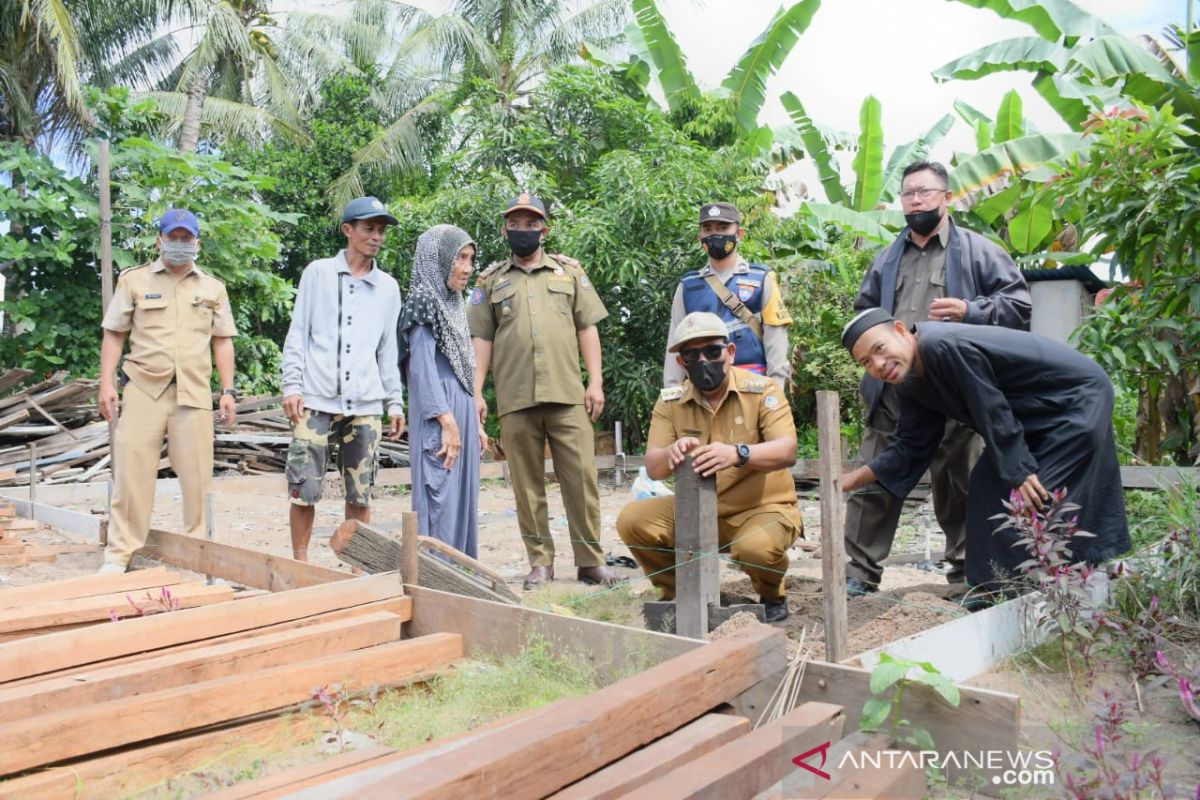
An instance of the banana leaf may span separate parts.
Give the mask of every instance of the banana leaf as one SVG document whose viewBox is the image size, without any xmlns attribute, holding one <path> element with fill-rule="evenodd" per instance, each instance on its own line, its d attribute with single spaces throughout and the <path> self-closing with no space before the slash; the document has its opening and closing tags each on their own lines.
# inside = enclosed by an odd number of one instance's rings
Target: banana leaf
<svg viewBox="0 0 1200 800">
<path fill-rule="evenodd" d="M 685 56 L 653 0 L 630 0 L 639 32 L 647 54 L 657 71 L 657 76 L 670 109 L 675 111 L 684 99 L 699 96 L 699 90 L 692 75 L 688 69 Z"/>
<path fill-rule="evenodd" d="M 1017 138 L 1025 134 L 1021 96 L 1014 90 L 1010 90 L 1003 97 L 1000 104 L 991 138 L 995 144 Z"/>
<path fill-rule="evenodd" d="M 1003 18 L 1021 22 L 1030 26 L 1044 39 L 1054 41 L 1063 40 L 1064 45 L 1071 46 L 1078 39 L 1112 34 L 1117 32 L 1100 18 L 1090 14 L 1068 0 L 957 0 L 969 6 L 992 11 Z"/>
<path fill-rule="evenodd" d="M 815 166 L 827 199 L 830 203 L 845 205 L 848 201 L 845 189 L 841 183 L 841 178 L 837 163 L 831 156 L 826 139 L 814 124 L 799 99 L 792 92 L 786 91 L 779 99 L 795 125 L 808 154 Z"/>
<path fill-rule="evenodd" d="M 1006 71 L 1055 72 L 1062 70 L 1070 59 L 1070 52 L 1056 43 L 1033 37 L 1020 37 L 1000 41 L 981 47 L 934 70 L 931 74 L 936 81 L 943 82 L 954 79 L 965 80 L 974 80 L 993 74 Z"/>
<path fill-rule="evenodd" d="M 852 164 L 856 177 L 852 203 L 854 209 L 861 212 L 873 209 L 879 201 L 883 186 L 883 134 L 881 118 L 882 114 L 881 102 L 872 95 L 864 99 L 860 112 L 860 135 L 858 149 Z"/>
<path fill-rule="evenodd" d="M 1007 174 L 1019 175 L 1035 167 L 1051 162 L 1060 161 L 1071 153 L 1084 149 L 1085 145 L 1081 136 L 1073 133 L 1063 134 L 1037 133 L 1003 142 L 961 161 L 951 173 L 951 188 L 958 195 L 966 194 L 988 185 L 1001 176 Z"/>
<path fill-rule="evenodd" d="M 859 212 L 841 205 L 806 200 L 801 207 L 801 213 L 807 213 L 820 223 L 833 224 L 852 234 L 883 244 L 890 243 L 905 224 L 902 215 L 896 211 L 879 211 Z"/>
</svg>

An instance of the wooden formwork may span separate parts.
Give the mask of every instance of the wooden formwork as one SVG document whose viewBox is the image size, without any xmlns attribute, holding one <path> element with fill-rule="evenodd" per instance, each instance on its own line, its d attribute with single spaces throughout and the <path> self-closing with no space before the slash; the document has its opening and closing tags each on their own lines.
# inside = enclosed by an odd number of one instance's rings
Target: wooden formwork
<svg viewBox="0 0 1200 800">
<path fill-rule="evenodd" d="M 536 638 L 594 664 L 603 687 L 586 697 L 569 698 L 409 752 L 374 746 L 229 789 L 229 797 L 611 797 L 636 794 L 705 796 L 727 798 L 786 792 L 787 782 L 812 776 L 790 760 L 819 745 L 885 748 L 889 743 L 856 735 L 863 702 L 870 696 L 868 671 L 817 661 L 807 663 L 798 707 L 772 724 L 751 730 L 787 668 L 783 633 L 762 625 L 718 641 L 705 642 L 405 585 L 396 572 L 362 577 L 215 542 L 155 530 L 145 550 L 167 566 L 210 575 L 255 590 L 248 597 L 175 612 L 48 633 L 0 645 L 0 775 L 0 797 L 108 797 L 185 772 L 230 743 L 298 741 L 316 734 L 307 718 L 278 716 L 305 700 L 313 687 L 336 679 L 350 689 L 402 685 L 423 679 L 459 658 L 512 655 Z M 1017 697 L 963 687 L 961 708 L 953 709 L 916 687 L 906 695 L 906 717 L 930 731 L 935 741 L 1014 750 L 1017 742 Z M 884 775 L 832 774 L 811 792 L 869 791 L 858 796 L 920 797 L 924 776 L 903 769 Z M 108 580 L 140 583 L 136 573 Z"/>
</svg>

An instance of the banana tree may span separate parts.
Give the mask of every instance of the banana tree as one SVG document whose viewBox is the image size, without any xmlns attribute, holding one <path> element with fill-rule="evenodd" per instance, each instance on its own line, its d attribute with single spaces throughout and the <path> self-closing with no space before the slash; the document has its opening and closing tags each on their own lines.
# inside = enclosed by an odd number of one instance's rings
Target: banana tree
<svg viewBox="0 0 1200 800">
<path fill-rule="evenodd" d="M 844 185 L 830 140 L 815 124 L 799 99 L 791 92 L 785 92 L 780 98 L 815 167 L 827 201 L 807 200 L 802 210 L 822 223 L 835 224 L 858 236 L 880 243 L 889 242 L 904 224 L 902 215 L 897 210 L 888 210 L 881 207 L 895 200 L 898 193 L 904 168 L 909 164 L 924 159 L 955 123 L 952 115 L 945 115 L 920 137 L 896 148 L 885 165 L 881 102 L 871 95 L 865 98 L 860 109 L 860 132 L 853 148 L 855 155 L 852 164 L 854 183 L 849 189 Z"/>
<path fill-rule="evenodd" d="M 947 63 L 932 73 L 935 81 L 974 80 L 1006 70 L 1032 73 L 1032 86 L 1074 130 L 1082 130 L 1094 111 L 1110 106 L 1130 107 L 1133 101 L 1158 107 L 1168 102 L 1191 117 L 1190 128 L 1200 134 L 1200 98 L 1197 94 L 1197 79 L 1189 58 L 1187 67 L 1181 69 L 1157 43 L 1141 44 L 1120 35 L 1111 25 L 1066 0 L 958 0 L 973 7 L 990 10 L 1004 18 L 1028 24 L 1037 36 L 1017 37 L 990 44 Z"/>
<path fill-rule="evenodd" d="M 587 43 L 580 51 L 585 60 L 611 70 L 634 95 L 654 104 L 649 89 L 651 83 L 656 83 L 664 99 L 666 111 L 681 115 L 694 108 L 704 94 L 688 67 L 686 58 L 654 0 L 631 0 L 635 20 L 624 31 L 630 52 L 626 61 L 620 61 L 599 48 Z M 820 6 L 820 0 L 800 0 L 789 6 L 780 8 L 735 64 L 717 88 L 709 93 L 710 97 L 728 102 L 738 130 L 738 139 L 754 141 L 757 150 L 769 150 L 773 142 L 770 130 L 758 125 L 758 116 L 766 100 L 766 83 L 780 68 L 807 29 Z"/>
</svg>

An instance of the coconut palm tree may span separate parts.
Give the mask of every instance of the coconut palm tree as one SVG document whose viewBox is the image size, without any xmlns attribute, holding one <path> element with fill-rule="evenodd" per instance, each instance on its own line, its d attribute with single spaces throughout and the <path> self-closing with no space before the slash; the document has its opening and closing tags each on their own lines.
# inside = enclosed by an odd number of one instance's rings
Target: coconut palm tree
<svg viewBox="0 0 1200 800">
<path fill-rule="evenodd" d="M 88 123 L 84 85 L 105 86 L 142 79 L 168 64 L 173 55 L 172 42 L 155 42 L 155 31 L 162 18 L 157 0 L 0 0 L 0 139 L 19 141 L 48 150 L 65 137 L 71 143 L 84 136 Z"/>
</svg>

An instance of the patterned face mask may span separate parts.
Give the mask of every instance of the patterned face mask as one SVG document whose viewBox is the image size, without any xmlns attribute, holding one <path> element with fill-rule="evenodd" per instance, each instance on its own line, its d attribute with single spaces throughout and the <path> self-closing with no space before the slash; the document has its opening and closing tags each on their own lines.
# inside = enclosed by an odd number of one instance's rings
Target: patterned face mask
<svg viewBox="0 0 1200 800">
<path fill-rule="evenodd" d="M 185 243 L 168 241 L 161 244 L 160 248 L 162 260 L 166 263 L 173 266 L 182 266 L 194 262 L 199 252 L 199 244 L 195 242 Z"/>
</svg>

